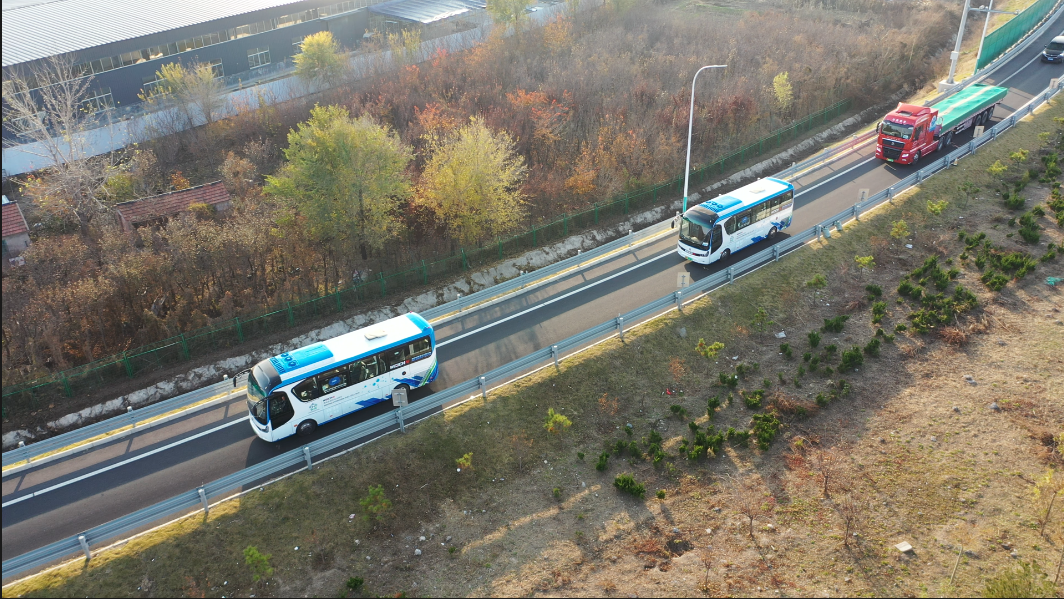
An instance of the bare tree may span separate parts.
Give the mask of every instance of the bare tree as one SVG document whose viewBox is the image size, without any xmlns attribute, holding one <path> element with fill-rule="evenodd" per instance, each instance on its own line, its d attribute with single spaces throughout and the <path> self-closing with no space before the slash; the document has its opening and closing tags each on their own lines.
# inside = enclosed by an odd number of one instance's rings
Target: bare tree
<svg viewBox="0 0 1064 599">
<path fill-rule="evenodd" d="M 749 536 L 753 539 L 753 529 L 754 521 L 766 512 L 766 505 L 763 498 L 763 493 L 755 475 L 751 474 L 741 478 L 737 478 L 729 475 L 728 499 L 730 500 L 731 506 L 748 519 Z"/>
<path fill-rule="evenodd" d="M 93 78 L 76 69 L 70 59 L 62 56 L 55 56 L 46 60 L 41 68 L 28 73 L 17 73 L 3 83 L 3 119 L 5 126 L 14 136 L 3 140 L 4 148 L 19 146 L 19 151 L 40 157 L 41 172 L 26 185 L 28 195 L 46 212 L 77 224 L 83 235 L 87 235 L 90 222 L 104 207 L 97 197 L 116 156 L 112 153 L 97 155 L 85 133 L 108 121 L 107 111 L 112 107 L 108 101 L 93 97 L 90 88 Z"/>
<path fill-rule="evenodd" d="M 811 461 L 812 466 L 822 481 L 822 492 L 825 497 L 830 497 L 830 489 L 834 486 L 836 486 L 837 480 L 843 476 L 846 466 L 842 457 L 834 447 L 826 450 L 816 449 L 812 450 Z"/>
<path fill-rule="evenodd" d="M 850 539 L 853 538 L 854 533 L 859 531 L 862 522 L 865 516 L 865 501 L 860 495 L 853 493 L 848 493 L 840 497 L 835 503 L 835 507 L 843 521 L 845 530 L 843 538 L 844 546 L 849 546 Z"/>
<path fill-rule="evenodd" d="M 163 64 L 156 74 L 158 80 L 152 88 L 142 91 L 141 98 L 149 104 L 162 109 L 172 108 L 183 116 L 187 127 L 191 128 L 201 123 L 210 124 L 220 117 L 225 104 L 223 94 L 224 88 L 220 79 L 216 77 L 212 65 L 198 62 L 191 64 L 187 67 L 178 62 Z"/>
</svg>

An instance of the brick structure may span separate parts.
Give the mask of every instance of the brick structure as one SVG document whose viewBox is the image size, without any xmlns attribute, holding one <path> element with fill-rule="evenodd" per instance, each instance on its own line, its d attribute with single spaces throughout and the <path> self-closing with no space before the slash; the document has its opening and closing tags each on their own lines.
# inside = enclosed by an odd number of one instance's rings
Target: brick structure
<svg viewBox="0 0 1064 599">
<path fill-rule="evenodd" d="M 231 204 L 231 197 L 221 181 L 214 182 L 150 197 L 116 204 L 116 212 L 120 224 L 125 231 L 130 231 L 136 226 L 163 222 L 168 217 L 188 210 L 191 205 L 200 203 L 212 206 L 218 211 L 227 210 Z"/>
</svg>

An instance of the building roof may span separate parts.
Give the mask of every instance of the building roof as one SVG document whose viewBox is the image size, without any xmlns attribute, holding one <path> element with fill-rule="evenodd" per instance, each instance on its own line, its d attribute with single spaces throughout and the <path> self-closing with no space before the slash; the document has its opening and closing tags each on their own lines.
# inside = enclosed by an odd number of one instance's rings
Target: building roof
<svg viewBox="0 0 1064 599">
<path fill-rule="evenodd" d="M 29 228 L 18 204 L 14 203 L 4 203 L 2 206 L 2 238 L 29 232 Z"/>
<path fill-rule="evenodd" d="M 3 0 L 2 65 L 6 67 L 56 55 L 89 49 L 101 45 L 148 35 L 259 10 L 293 4 L 302 0 L 229 0 L 221 3 L 216 0 L 143 0 L 133 3 L 121 0 Z"/>
<path fill-rule="evenodd" d="M 116 209 L 124 221 L 132 224 L 178 213 L 187 210 L 193 203 L 202 203 L 213 205 L 224 203 L 230 201 L 230 196 L 221 180 L 211 183 L 141 199 L 121 203 L 116 205 Z"/>
<path fill-rule="evenodd" d="M 368 7 L 372 13 L 395 17 L 424 24 L 429 24 L 475 10 L 486 8 L 486 0 L 393 0 Z"/>
</svg>

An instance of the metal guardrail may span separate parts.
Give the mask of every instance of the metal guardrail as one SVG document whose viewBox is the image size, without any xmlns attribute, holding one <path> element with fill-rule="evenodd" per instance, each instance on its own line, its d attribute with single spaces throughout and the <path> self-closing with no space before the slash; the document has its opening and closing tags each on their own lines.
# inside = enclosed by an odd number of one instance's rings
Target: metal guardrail
<svg viewBox="0 0 1064 599">
<path fill-rule="evenodd" d="M 376 417 L 203 486 L 93 528 L 81 534 L 58 541 L 3 562 L 1 575 L 6 578 L 82 551 L 91 559 L 91 546 L 105 542 L 163 519 L 175 517 L 199 505 L 209 511 L 209 499 L 222 497 L 236 489 L 257 483 L 265 478 L 304 463 L 308 469 L 312 467 L 314 456 L 321 456 L 370 435 L 405 429 L 405 425 L 412 420 L 439 410 L 448 403 L 469 398 L 479 392 L 486 400 L 489 384 L 506 381 L 536 366 L 558 360 L 564 352 L 579 350 L 592 341 L 616 332 L 623 341 L 625 328 L 670 310 L 709 292 L 822 236 L 829 237 L 831 227 L 841 229 L 844 222 L 860 219 L 861 214 L 951 165 L 955 160 L 971 154 L 1048 100 L 1060 90 L 1062 81 L 1047 89 L 984 134 L 862 202 L 796 235 L 682 289 L 578 334 L 410 405 Z"/>
</svg>

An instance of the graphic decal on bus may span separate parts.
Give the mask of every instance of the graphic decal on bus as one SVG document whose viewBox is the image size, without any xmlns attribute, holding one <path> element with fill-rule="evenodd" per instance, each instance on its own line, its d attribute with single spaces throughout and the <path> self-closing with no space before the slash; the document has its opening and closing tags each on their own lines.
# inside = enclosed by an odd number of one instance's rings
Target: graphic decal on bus
<svg viewBox="0 0 1064 599">
<path fill-rule="evenodd" d="M 280 375 L 333 357 L 333 353 L 323 344 L 320 343 L 286 353 L 283 353 L 269 360 Z"/>
</svg>

